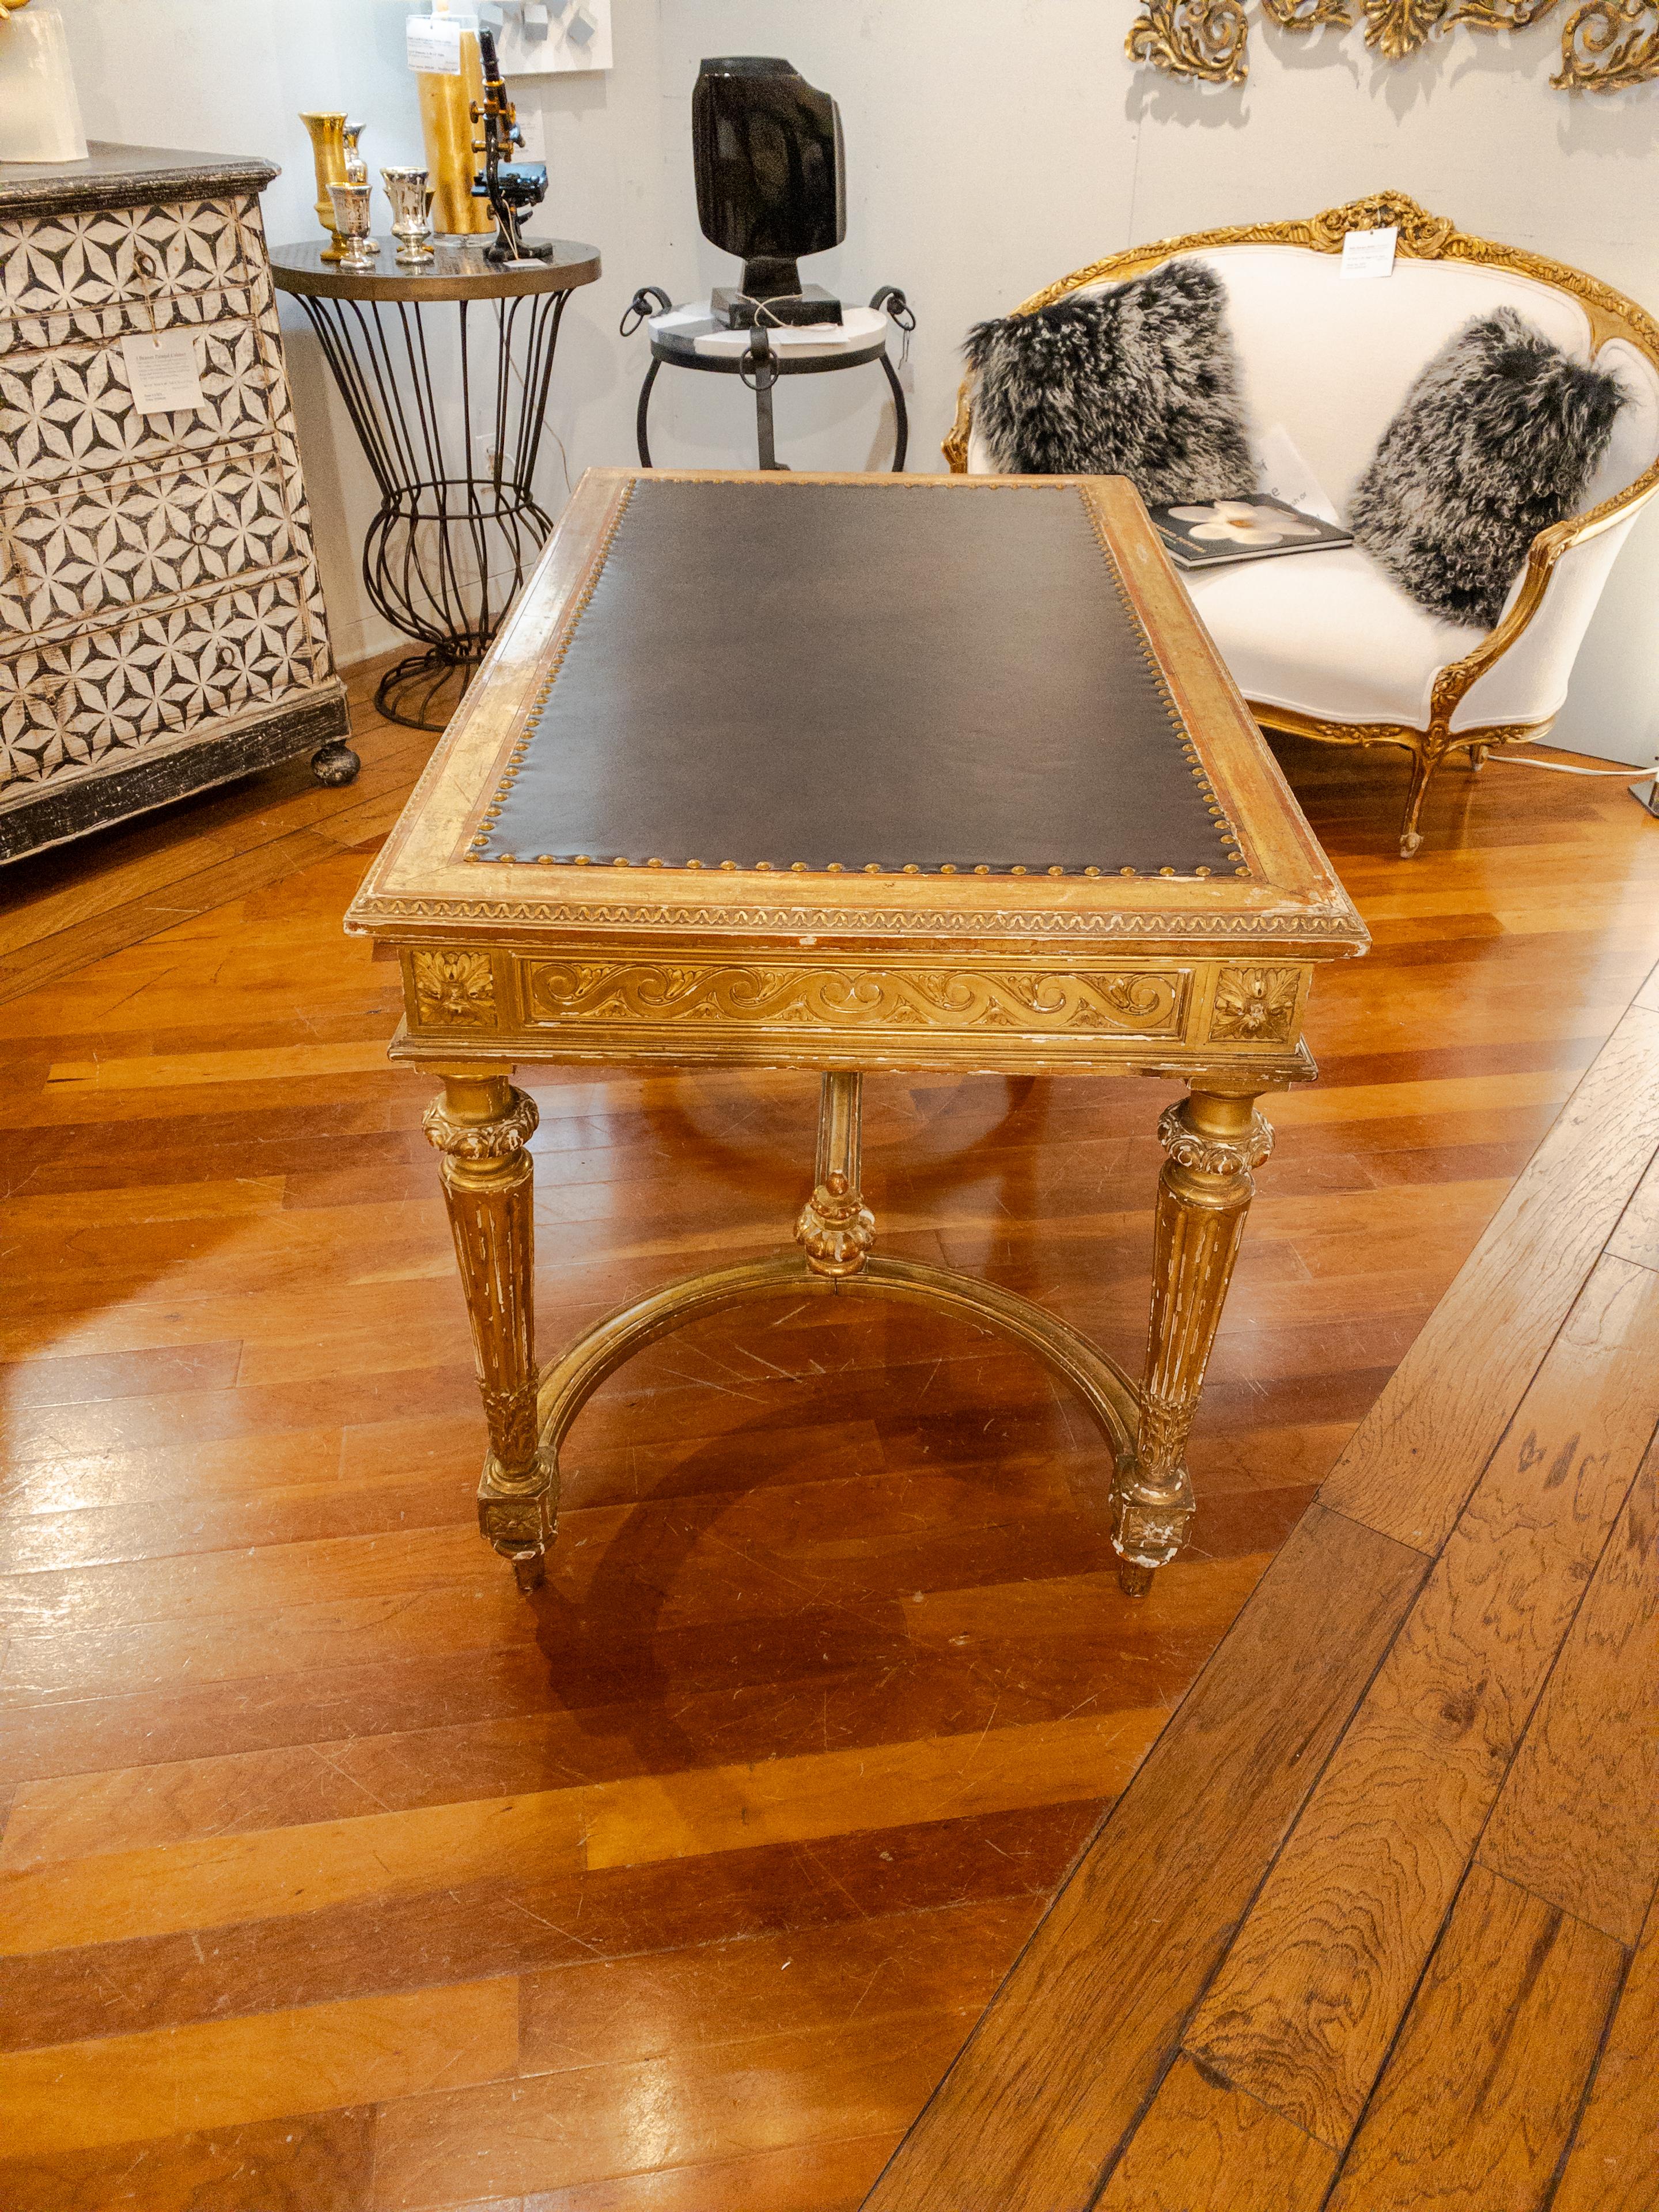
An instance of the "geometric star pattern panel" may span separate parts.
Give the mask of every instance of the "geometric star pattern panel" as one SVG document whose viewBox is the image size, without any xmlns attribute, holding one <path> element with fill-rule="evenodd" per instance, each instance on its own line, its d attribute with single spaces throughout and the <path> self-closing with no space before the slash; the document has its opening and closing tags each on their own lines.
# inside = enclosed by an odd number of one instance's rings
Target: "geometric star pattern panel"
<svg viewBox="0 0 1659 2212">
<path fill-rule="evenodd" d="M 52 495 L 9 494 L 0 500 L 0 544 L 6 557 L 0 578 L 0 629 L 42 637 L 112 610 L 125 610 L 305 559 L 308 550 L 287 509 L 280 458 L 274 436 L 258 445 L 231 449 L 210 462 L 123 471 L 111 479 L 77 478 Z"/>
<path fill-rule="evenodd" d="M 0 660 L 0 787 L 27 787 L 130 759 L 139 748 L 165 749 L 289 693 L 311 690 L 329 671 L 319 668 L 302 578 L 291 574 L 182 599 L 167 610 L 115 627 L 85 629 L 60 643 L 35 643 Z"/>
<path fill-rule="evenodd" d="M 257 194 L 11 219 L 0 234 L 0 811 L 58 783 L 214 734 L 220 725 L 326 684 L 332 667 Z M 135 409 L 119 340 L 131 332 L 191 330 L 204 402 L 199 411 L 145 416 Z"/>
</svg>

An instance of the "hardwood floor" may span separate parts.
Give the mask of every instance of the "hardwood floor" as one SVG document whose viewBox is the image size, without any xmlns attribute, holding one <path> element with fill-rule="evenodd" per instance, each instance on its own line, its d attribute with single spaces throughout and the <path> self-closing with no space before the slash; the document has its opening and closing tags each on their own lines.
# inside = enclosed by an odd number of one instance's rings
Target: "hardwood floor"
<svg viewBox="0 0 1659 2212">
<path fill-rule="evenodd" d="M 1659 1853 L 1652 1715 L 1659 1703 L 1659 1255 L 1651 1225 L 1659 1170 L 1659 971 L 1656 969 L 1175 1718 L 1115 1807 L 867 2203 L 869 2212 L 1406 2212 L 1413 2206 L 1528 2212 L 1565 2203 L 1634 2212 L 1659 2205 L 1659 2087 L 1650 2047 Z"/>
<path fill-rule="evenodd" d="M 1577 1374 L 1549 1367 L 1550 1314 L 1595 1261 L 1619 1327 L 1639 1331 L 1659 1198 L 1614 1221 L 1633 1139 L 1613 1113 L 1575 1145 L 1560 1253 L 1465 1298 L 1444 1402 L 1420 1399 L 1423 1510 L 1405 1506 L 1361 1431 L 1345 1478 L 1381 1503 L 1305 1509 L 1659 955 L 1659 832 L 1620 787 L 1501 767 L 1446 781 L 1419 860 L 1389 859 L 1401 772 L 1287 743 L 1281 757 L 1377 939 L 1373 956 L 1321 979 L 1310 1033 L 1325 1080 L 1283 1101 L 1195 1441 L 1196 1544 L 1139 1606 L 1121 1598 L 1097 1512 L 1104 1472 L 1087 1422 L 1023 1355 L 919 1309 L 821 1306 L 725 1315 L 635 1360 L 585 1413 L 567 1454 L 567 1504 L 546 1591 L 526 1602 L 471 1522 L 482 1428 L 418 1080 L 385 1064 L 396 982 L 338 917 L 428 744 L 362 714 L 363 781 L 334 794 L 281 773 L 0 875 L 7 1302 L 0 1315 L 0 2201 L 9 2212 L 755 2212 L 856 2206 L 990 1998 L 1106 1804 L 1144 1805 L 1177 1705 L 1277 1552 L 1306 1663 L 1260 1637 L 1254 1680 L 1205 1676 L 1181 1717 L 1226 1753 L 1226 1826 L 1148 1860 L 1158 1942 L 1199 1965 L 1218 1940 L 1180 1909 L 1199 1874 L 1236 1885 L 1235 1918 L 1391 1637 L 1465 1498 L 1429 1462 L 1498 1442 L 1503 1391 L 1559 1389 L 1539 1418 L 1563 1419 Z M 866 1085 L 866 1171 L 884 1249 L 976 1268 L 1065 1312 L 1134 1364 L 1145 1322 L 1159 1086 L 883 1078 Z M 543 1347 L 681 1268 L 778 1244 L 810 1171 L 816 1086 L 810 1076 L 535 1073 Z M 1462 1888 L 1418 2023 L 1494 2018 L 1513 1942 L 1540 1958 L 1509 2065 L 1523 2069 L 1551 1990 L 1585 2035 L 1632 1935 L 1629 1835 L 1607 1829 L 1593 1854 L 1601 1917 L 1538 1893 L 1551 1768 L 1517 1761 L 1486 1889 Z M 1409 2097 L 1412 2052 L 1374 2006 L 1318 2062 L 1291 2061 L 1269 2102 L 1229 2083 L 1206 2051 L 1147 2081 L 1180 2141 L 1233 2142 L 1317 2203 L 1334 2154 L 1307 2120 L 1352 2112 L 1374 2053 Z M 1659 1974 L 1638 1950 L 1557 2202 L 1582 2212 L 1639 2109 Z M 1581 1634 L 1587 1674 L 1644 1636 L 1638 1581 L 1609 1589 Z M 1569 1514 L 1538 1573 L 1559 1614 L 1586 1534 Z M 1562 1691 L 1538 1756 L 1595 1756 Z M 1273 2021 L 1284 1992 L 1243 1980 L 1226 2019 Z M 1404 2201 L 1370 2102 L 1377 2203 Z M 1529 1615 L 1516 1655 L 1535 1669 L 1548 1626 Z M 1601 1419 L 1624 1450 L 1632 1414 L 1605 1392 Z"/>
</svg>

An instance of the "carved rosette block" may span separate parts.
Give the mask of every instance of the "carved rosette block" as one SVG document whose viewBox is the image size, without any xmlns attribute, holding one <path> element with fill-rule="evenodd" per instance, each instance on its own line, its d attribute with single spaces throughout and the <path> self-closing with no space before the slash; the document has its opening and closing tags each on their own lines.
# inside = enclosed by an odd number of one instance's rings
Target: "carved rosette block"
<svg viewBox="0 0 1659 2212">
<path fill-rule="evenodd" d="M 435 1027 L 495 1028 L 496 1021 L 493 967 L 489 953 L 483 951 L 421 949 L 413 953 L 411 961 L 417 1012 L 423 1025 Z"/>
<path fill-rule="evenodd" d="M 1271 1153 L 1273 1133 L 1249 1097 L 1236 1097 L 1197 1091 L 1165 1110 L 1158 1132 L 1169 1156 L 1160 1178 L 1156 1216 L 1153 1301 L 1135 1452 L 1119 1462 L 1113 1493 L 1113 1540 L 1125 1591 L 1139 1595 L 1149 1586 L 1152 1571 L 1172 1559 L 1183 1547 L 1194 1506 L 1183 1455 L 1254 1190 L 1251 1170 Z"/>
<path fill-rule="evenodd" d="M 497 1551 L 512 1560 L 526 1588 L 540 1578 L 541 1556 L 555 1529 L 556 1470 L 539 1442 L 534 1348 L 532 1165 L 526 1146 L 538 1121 L 535 1102 L 502 1075 L 446 1075 L 444 1096 L 426 1111 L 424 1132 L 441 1154 L 441 1172 L 468 1312 L 489 1444 L 478 1493 L 480 1528 Z"/>
<path fill-rule="evenodd" d="M 1260 1043 L 1291 1042 L 1296 1031 L 1296 1015 L 1302 971 L 1293 968 L 1224 968 L 1219 975 L 1208 1033 L 1212 1040 L 1245 1040 Z"/>
</svg>

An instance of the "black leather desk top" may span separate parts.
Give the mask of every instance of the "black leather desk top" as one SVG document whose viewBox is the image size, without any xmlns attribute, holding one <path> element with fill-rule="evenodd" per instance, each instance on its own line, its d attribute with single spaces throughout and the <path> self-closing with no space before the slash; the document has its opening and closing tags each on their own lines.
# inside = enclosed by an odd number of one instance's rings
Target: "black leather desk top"
<svg viewBox="0 0 1659 2212">
<path fill-rule="evenodd" d="M 863 867 L 1233 874 L 1240 859 L 1079 493 L 1063 485 L 956 492 L 793 482 L 785 476 L 763 484 L 640 481 L 624 509 L 595 587 L 475 850 L 475 858 L 575 860 Z"/>
</svg>

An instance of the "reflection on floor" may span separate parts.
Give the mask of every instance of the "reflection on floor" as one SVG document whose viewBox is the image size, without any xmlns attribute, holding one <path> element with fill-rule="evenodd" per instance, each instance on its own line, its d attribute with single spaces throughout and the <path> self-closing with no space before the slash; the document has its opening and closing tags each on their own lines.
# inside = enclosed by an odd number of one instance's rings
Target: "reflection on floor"
<svg viewBox="0 0 1659 2212">
<path fill-rule="evenodd" d="M 822 2212 L 857 2203 L 1006 1971 L 1068 1864 L 1240 1607 L 1659 953 L 1659 834 L 1618 787 L 1497 767 L 1454 789 L 1419 861 L 1388 859 L 1401 780 L 1391 763 L 1286 745 L 1282 757 L 1377 937 L 1372 958 L 1323 979 L 1311 1030 L 1325 1082 L 1273 1109 L 1280 1149 L 1265 1173 L 1196 1444 L 1197 1545 L 1140 1607 L 1120 1598 L 1094 1510 L 1104 1471 L 1086 1422 L 1023 1357 L 920 1310 L 823 1306 L 727 1315 L 635 1362 L 584 1415 L 567 1454 L 567 1508 L 547 1592 L 526 1605 L 471 1527 L 481 1427 L 417 1081 L 384 1065 L 395 974 L 337 930 L 343 902 L 420 763 L 422 740 L 368 730 L 364 790 L 330 795 L 275 778 L 121 832 L 97 862 L 44 856 L 0 879 L 6 1246 L 0 1771 L 15 1782 L 0 1852 L 0 2200 L 10 2212 L 423 2212 L 463 2205 L 540 2212 Z M 1090 1327 L 1133 1364 L 1144 1321 L 1158 1086 L 916 1079 L 868 1085 L 866 1161 L 884 1248 L 981 1269 Z M 538 1233 L 544 1346 L 664 1275 L 776 1246 L 809 1172 L 815 1095 L 810 1077 L 538 1073 Z"/>
</svg>

